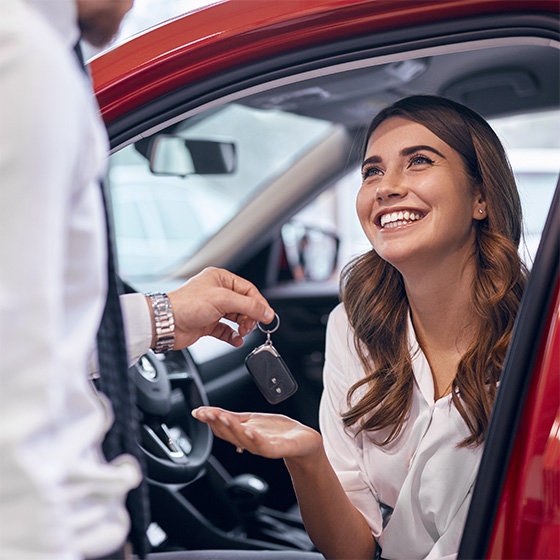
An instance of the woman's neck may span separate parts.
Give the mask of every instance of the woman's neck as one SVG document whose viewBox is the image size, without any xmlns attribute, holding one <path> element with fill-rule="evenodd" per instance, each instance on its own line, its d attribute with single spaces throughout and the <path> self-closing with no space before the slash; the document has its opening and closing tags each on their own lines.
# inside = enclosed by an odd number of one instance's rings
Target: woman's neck
<svg viewBox="0 0 560 560">
<path fill-rule="evenodd" d="M 475 316 L 472 305 L 472 288 L 475 271 L 474 262 L 470 259 L 461 267 L 454 266 L 426 268 L 420 273 L 404 277 L 406 291 L 411 311 L 412 319 L 417 339 L 431 367 L 434 380 L 435 393 L 434 398 L 440 398 L 449 392 L 461 358 L 471 344 L 475 335 Z"/>
</svg>

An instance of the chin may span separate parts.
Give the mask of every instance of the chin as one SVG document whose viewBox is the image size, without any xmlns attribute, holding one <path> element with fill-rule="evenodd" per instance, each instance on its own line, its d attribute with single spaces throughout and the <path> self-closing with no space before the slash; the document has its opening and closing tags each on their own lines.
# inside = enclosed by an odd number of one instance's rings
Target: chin
<svg viewBox="0 0 560 560">
<path fill-rule="evenodd" d="M 373 244 L 372 245 L 377 254 L 384 260 L 388 262 L 396 268 L 407 263 L 418 259 L 420 251 L 410 246 L 410 242 L 404 243 L 399 246 L 395 243 L 379 245 Z"/>
</svg>

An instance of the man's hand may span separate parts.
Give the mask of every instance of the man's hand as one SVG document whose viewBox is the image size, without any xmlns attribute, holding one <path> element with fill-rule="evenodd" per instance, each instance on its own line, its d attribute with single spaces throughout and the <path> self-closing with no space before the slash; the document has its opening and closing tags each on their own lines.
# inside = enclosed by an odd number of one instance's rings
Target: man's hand
<svg viewBox="0 0 560 560">
<path fill-rule="evenodd" d="M 191 279 L 178 289 L 168 294 L 173 311 L 175 323 L 175 349 L 182 349 L 194 343 L 202 336 L 209 335 L 227 342 L 237 348 L 243 344 L 242 338 L 254 329 L 257 322 L 270 323 L 274 318 L 274 312 L 265 299 L 252 283 L 223 269 L 208 268 Z M 225 319 L 238 324 L 238 333 L 220 320 Z"/>
</svg>

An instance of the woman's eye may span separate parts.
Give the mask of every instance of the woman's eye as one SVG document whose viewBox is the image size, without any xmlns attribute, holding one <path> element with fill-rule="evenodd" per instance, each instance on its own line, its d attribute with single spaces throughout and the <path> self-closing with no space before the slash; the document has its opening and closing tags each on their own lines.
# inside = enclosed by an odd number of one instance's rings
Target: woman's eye
<svg viewBox="0 0 560 560">
<path fill-rule="evenodd" d="M 375 167 L 367 167 L 362 170 L 362 179 L 365 180 L 370 177 L 373 176 L 382 174 L 382 172 L 379 168 Z"/>
<path fill-rule="evenodd" d="M 417 155 L 412 158 L 411 157 L 410 164 L 412 166 L 417 165 L 428 164 L 432 164 L 433 160 L 425 156 L 421 155 Z"/>
</svg>

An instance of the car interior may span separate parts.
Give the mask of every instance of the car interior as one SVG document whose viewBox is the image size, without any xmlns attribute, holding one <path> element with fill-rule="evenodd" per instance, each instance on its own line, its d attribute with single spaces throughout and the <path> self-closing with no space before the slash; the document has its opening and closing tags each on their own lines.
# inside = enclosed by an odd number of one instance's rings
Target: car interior
<svg viewBox="0 0 560 560">
<path fill-rule="evenodd" d="M 182 89 L 109 127 L 112 149 L 109 177 L 120 273 L 129 291 L 168 291 L 208 266 L 224 267 L 252 281 L 268 299 L 281 321 L 271 339 L 299 384 L 298 393 L 277 405 L 268 404 L 245 368 L 245 357 L 267 337 L 257 329 L 248 336 L 240 349 L 204 338 L 188 350 L 161 355 L 147 354 L 130 371 L 136 383 L 142 420 L 142 448 L 147 461 L 152 513 L 149 537 L 154 551 L 182 549 L 314 549 L 302 525 L 290 479 L 282 461 L 237 453 L 232 445 L 213 437 L 208 427 L 192 418 L 190 410 L 205 403 L 237 411 L 259 411 L 285 414 L 316 428 L 322 387 L 325 329 L 330 311 L 338 304 L 338 274 L 351 257 L 369 249 L 354 215 L 355 196 L 360 184 L 358 168 L 365 129 L 374 115 L 386 105 L 411 94 L 442 95 L 468 105 L 490 121 L 504 141 L 518 179 L 526 218 L 526 261 L 530 268 L 556 186 L 560 161 L 559 44 L 547 25 L 515 19 L 499 22 L 483 19 L 449 28 L 434 25 L 415 30 L 381 34 L 294 55 L 226 73 L 202 90 Z"/>
</svg>

